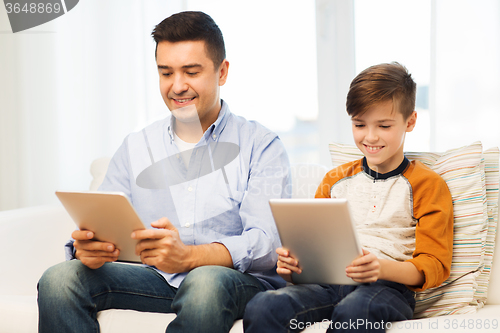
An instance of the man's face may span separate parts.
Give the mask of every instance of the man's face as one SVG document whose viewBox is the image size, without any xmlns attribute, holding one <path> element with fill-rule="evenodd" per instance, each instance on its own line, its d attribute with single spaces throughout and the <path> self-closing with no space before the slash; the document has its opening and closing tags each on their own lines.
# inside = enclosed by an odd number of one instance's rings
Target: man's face
<svg viewBox="0 0 500 333">
<path fill-rule="evenodd" d="M 381 102 L 376 104 L 370 108 L 363 114 L 352 118 L 352 129 L 355 142 L 357 146 L 365 156 L 369 167 L 374 171 L 381 173 L 386 173 L 395 170 L 403 160 L 404 156 L 403 150 L 404 146 L 405 134 L 413 130 L 416 122 L 416 111 L 405 121 L 402 114 L 393 108 L 393 103 L 390 99 L 389 101 Z"/>
<path fill-rule="evenodd" d="M 188 123 L 199 120 L 204 130 L 216 120 L 221 107 L 219 88 L 226 81 L 229 64 L 225 59 L 219 67 L 215 68 L 212 60 L 207 56 L 204 41 L 184 41 L 174 43 L 163 41 L 157 44 L 157 62 L 160 80 L 160 89 L 163 99 L 177 121 Z"/>
</svg>

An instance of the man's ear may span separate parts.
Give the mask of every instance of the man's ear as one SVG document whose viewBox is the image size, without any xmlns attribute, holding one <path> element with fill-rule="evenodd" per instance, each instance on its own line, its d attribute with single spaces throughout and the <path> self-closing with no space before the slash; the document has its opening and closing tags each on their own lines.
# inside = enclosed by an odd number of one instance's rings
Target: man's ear
<svg viewBox="0 0 500 333">
<path fill-rule="evenodd" d="M 417 116 L 417 112 L 415 111 L 413 111 L 411 115 L 408 118 L 406 122 L 407 123 L 407 127 L 406 132 L 412 132 L 416 124 Z"/>
<path fill-rule="evenodd" d="M 227 60 L 228 59 L 224 59 L 220 66 L 218 70 L 219 76 L 219 86 L 223 86 L 226 82 L 228 73 L 229 63 Z"/>
</svg>

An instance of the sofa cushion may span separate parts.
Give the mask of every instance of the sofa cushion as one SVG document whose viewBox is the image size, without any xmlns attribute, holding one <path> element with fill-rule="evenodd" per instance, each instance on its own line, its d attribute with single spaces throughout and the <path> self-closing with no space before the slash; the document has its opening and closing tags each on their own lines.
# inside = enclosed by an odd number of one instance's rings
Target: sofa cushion
<svg viewBox="0 0 500 333">
<path fill-rule="evenodd" d="M 453 199 L 455 220 L 454 231 L 454 253 L 450 278 L 444 282 L 442 286 L 418 293 L 415 317 L 419 318 L 452 313 L 469 313 L 474 312 L 483 305 L 486 299 L 486 292 L 491 264 L 491 256 L 486 259 L 486 253 L 493 253 L 493 244 L 496 227 L 496 217 L 491 216 L 497 211 L 496 204 L 498 197 L 498 149 L 493 149 L 485 152 L 485 160 L 483 156 L 481 143 L 477 142 L 472 145 L 450 150 L 444 153 L 404 153 L 410 160 L 417 159 L 428 166 L 442 176 L 449 188 Z M 350 145 L 330 144 L 330 151 L 334 167 L 359 158 L 363 156 L 357 147 Z M 489 180 L 487 189 L 485 178 L 485 163 L 489 163 L 486 172 Z M 450 282 L 467 273 L 454 283 Z M 466 274 L 474 270 L 478 272 Z"/>
</svg>

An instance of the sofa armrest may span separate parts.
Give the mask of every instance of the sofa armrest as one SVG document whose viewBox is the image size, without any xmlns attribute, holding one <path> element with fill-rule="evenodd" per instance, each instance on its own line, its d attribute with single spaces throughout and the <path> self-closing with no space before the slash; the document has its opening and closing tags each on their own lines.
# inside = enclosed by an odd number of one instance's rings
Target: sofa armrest
<svg viewBox="0 0 500 333">
<path fill-rule="evenodd" d="M 0 261 L 2 265 L 2 274 L 0 274 L 0 295 L 36 295 L 36 288 L 38 280 L 46 269 L 55 264 L 65 260 L 64 253 L 64 244 L 70 237 L 72 232 L 77 227 L 62 206 L 37 206 L 0 212 L 0 232 L 3 236 L 0 245 Z"/>
</svg>

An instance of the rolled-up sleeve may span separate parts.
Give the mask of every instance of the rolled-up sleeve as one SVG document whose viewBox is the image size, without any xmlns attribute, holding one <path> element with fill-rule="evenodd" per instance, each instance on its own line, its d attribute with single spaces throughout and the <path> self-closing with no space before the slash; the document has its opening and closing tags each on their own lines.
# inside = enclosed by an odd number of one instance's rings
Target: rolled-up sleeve
<svg viewBox="0 0 500 333">
<path fill-rule="evenodd" d="M 226 247 L 231 254 L 234 268 L 242 272 L 261 272 L 273 269 L 277 261 L 277 255 L 275 251 L 281 244 L 275 223 L 269 205 L 269 200 L 273 198 L 291 198 L 291 182 L 289 161 L 283 144 L 275 134 L 269 132 L 253 150 L 249 173 L 248 186 L 242 199 L 239 212 L 244 230 L 241 235 L 224 238 L 217 241 Z"/>
</svg>

